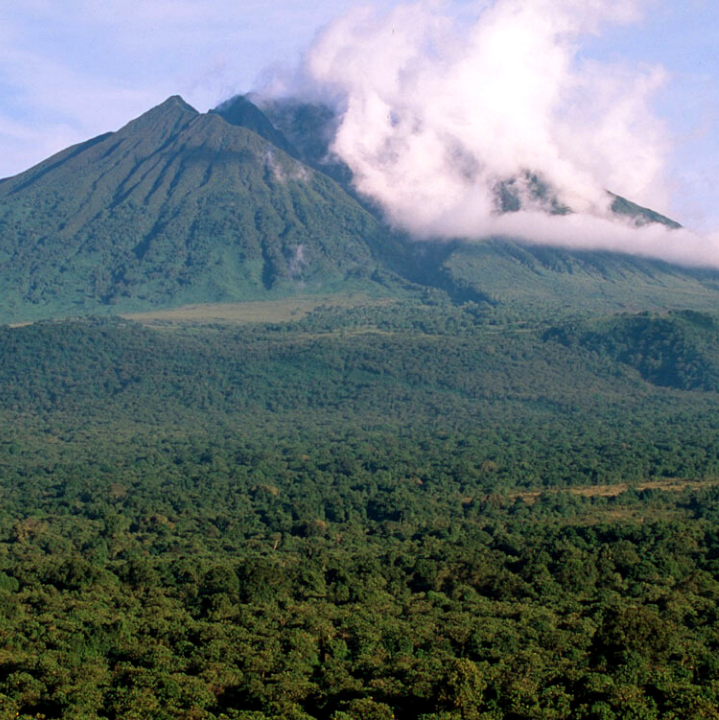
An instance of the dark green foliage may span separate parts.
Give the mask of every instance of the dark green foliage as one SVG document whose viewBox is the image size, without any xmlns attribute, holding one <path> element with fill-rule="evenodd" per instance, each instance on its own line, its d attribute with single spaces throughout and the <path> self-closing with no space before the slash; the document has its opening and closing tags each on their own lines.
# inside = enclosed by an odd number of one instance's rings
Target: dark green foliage
<svg viewBox="0 0 719 720">
<path fill-rule="evenodd" d="M 127 445 L 121 453 L 128 461 L 107 469 L 84 495 L 55 491 L 70 465 L 20 481 L 43 490 L 41 499 L 5 502 L 0 532 L 0 700 L 3 710 L 25 717 L 276 717 L 361 718 L 474 717 L 575 718 L 620 717 L 641 712 L 651 717 L 712 717 L 719 668 L 715 660 L 718 538 L 713 522 L 696 517 L 695 505 L 717 514 L 716 490 L 659 494 L 640 502 L 645 523 L 620 518 L 637 504 L 630 492 L 611 501 L 577 495 L 569 510 L 550 509 L 547 496 L 531 504 L 505 496 L 503 507 L 484 496 L 484 510 L 453 497 L 450 488 L 409 489 L 413 516 L 391 521 L 364 516 L 370 500 L 402 482 L 387 475 L 373 485 L 353 472 L 343 475 L 326 463 L 336 447 L 286 446 L 279 456 L 267 448 L 250 453 L 226 436 L 221 446 L 174 443 L 172 448 L 136 443 L 137 459 Z M 329 519 L 313 496 L 345 505 L 345 519 Z M 312 517 L 320 533 L 293 532 L 293 518 Z M 261 486 L 253 475 L 260 464 L 274 484 Z"/>
<path fill-rule="evenodd" d="M 356 449 L 341 455 L 337 467 L 366 478 L 362 466 L 411 474 L 419 472 L 402 457 L 423 437 L 426 471 L 457 487 L 479 483 L 488 490 L 496 487 L 601 483 L 658 476 L 694 477 L 719 470 L 712 362 L 715 334 L 712 317 L 680 314 L 664 318 L 636 317 L 596 322 L 589 337 L 581 326 L 548 329 L 496 325 L 474 305 L 463 307 L 396 304 L 381 308 L 319 309 L 296 324 L 154 330 L 124 321 L 93 320 L 70 323 L 42 323 L 15 329 L 0 329 L 0 410 L 23 420 L 17 437 L 24 440 L 73 418 L 74 430 L 57 431 L 78 441 L 99 422 L 129 429 L 148 425 L 163 432 L 176 427 L 240 426 L 250 438 L 279 435 L 331 433 L 338 441 L 356 432 L 380 434 L 383 459 Z M 680 358 L 667 353 L 662 365 L 654 360 L 658 348 L 663 348 L 667 325 L 684 338 Z M 367 507 L 373 518 L 396 519 L 403 503 L 397 495 Z M 613 348 L 629 327 L 644 355 L 611 354 L 603 348 Z M 632 367 L 663 367 L 662 375 L 637 374 Z M 685 378 L 682 385 L 658 381 L 669 377 Z M 26 424 L 32 416 L 36 427 L 29 432 Z M 656 322 L 664 334 L 651 335 Z M 388 445 L 385 435 L 397 438 Z"/>
<path fill-rule="evenodd" d="M 545 336 L 568 345 L 577 345 L 637 369 L 643 378 L 654 384 L 686 390 L 719 390 L 719 324 L 714 316 L 690 311 L 683 311 L 661 316 L 645 313 L 584 323 L 548 331 Z"/>
</svg>

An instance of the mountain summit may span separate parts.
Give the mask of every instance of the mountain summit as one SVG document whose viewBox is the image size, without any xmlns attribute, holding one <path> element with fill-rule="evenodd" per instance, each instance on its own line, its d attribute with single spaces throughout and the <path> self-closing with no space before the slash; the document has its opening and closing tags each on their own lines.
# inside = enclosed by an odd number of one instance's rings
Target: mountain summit
<svg viewBox="0 0 719 720">
<path fill-rule="evenodd" d="M 351 192 L 349 170 L 328 156 L 328 134 L 334 120 L 328 108 L 289 102 L 260 109 L 246 97 L 236 98 L 207 114 L 200 113 L 175 95 L 115 132 L 102 135 L 67 149 L 23 173 L 0 183 L 0 323 L 94 313 L 139 311 L 193 303 L 232 302 L 351 291 L 398 296 L 428 287 L 454 301 L 470 300 L 519 312 L 569 312 L 576 310 L 654 309 L 677 304 L 698 309 L 716 305 L 719 273 L 681 269 L 661 262 L 603 252 L 577 252 L 532 246 L 497 238 L 480 242 L 410 242 L 387 227 L 371 205 L 364 206 Z M 614 211 L 633 216 L 637 223 L 673 221 L 615 196 Z M 512 212 L 520 201 L 510 181 L 503 189 L 503 211 Z M 551 211 L 566 212 L 536 180 L 532 192 L 545 193 Z"/>
<path fill-rule="evenodd" d="M 0 281 L 4 288 L 0 315 L 4 321 L 101 311 L 104 306 L 120 311 L 197 302 L 239 301 L 311 292 L 329 292 L 343 286 L 371 291 L 383 287 L 369 278 L 382 270 L 377 258 L 392 244 L 387 230 L 332 180 L 310 168 L 253 130 L 226 122 L 218 113 L 200 114 L 178 97 L 173 97 L 116 131 L 70 148 L 0 185 Z M 244 108 L 245 118 L 252 117 L 251 109 Z"/>
<path fill-rule="evenodd" d="M 264 113 L 245 96 L 239 95 L 232 98 L 210 112 L 218 115 L 231 124 L 251 130 L 282 150 L 289 155 L 299 160 L 300 156 L 298 152 L 285 137 L 270 121 Z"/>
</svg>

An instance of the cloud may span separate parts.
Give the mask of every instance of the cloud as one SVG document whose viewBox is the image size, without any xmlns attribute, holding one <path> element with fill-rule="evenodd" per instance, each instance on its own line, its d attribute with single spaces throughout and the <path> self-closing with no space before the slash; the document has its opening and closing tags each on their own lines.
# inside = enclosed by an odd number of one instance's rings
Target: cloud
<svg viewBox="0 0 719 720">
<path fill-rule="evenodd" d="M 673 263 L 697 267 L 704 266 L 719 267 L 719 233 L 699 234 L 686 229 L 671 229 L 661 224 L 649 224 L 638 227 L 616 218 L 592 216 L 587 214 L 574 214 L 560 217 L 538 212 L 520 212 L 497 217 L 487 228 L 490 235 L 520 238 L 531 244 L 541 244 L 581 250 L 604 250 L 661 259 Z"/>
<path fill-rule="evenodd" d="M 600 63 L 582 55 L 582 39 L 616 25 L 639 21 L 645 3 L 629 0 L 488 0 L 467 5 L 463 17 L 458 18 L 456 5 L 422 0 L 383 12 L 371 5 L 356 7 L 326 27 L 306 55 L 300 76 L 291 80 L 297 90 L 334 103 L 341 117 L 331 150 L 352 168 L 357 189 L 380 204 L 391 222 L 419 237 L 482 237 L 505 234 L 548 244 L 627 251 L 682 262 L 719 264 L 714 238 L 648 227 L 638 229 L 612 217 L 607 189 L 662 212 L 669 203 L 664 171 L 669 145 L 664 124 L 652 113 L 650 100 L 667 76 L 662 67 Z M 558 203 L 572 207 L 574 215 L 547 217 L 522 179 L 535 175 L 554 191 Z M 500 216 L 497 212 L 499 188 L 513 180 L 512 190 L 522 196 L 523 211 Z"/>
</svg>

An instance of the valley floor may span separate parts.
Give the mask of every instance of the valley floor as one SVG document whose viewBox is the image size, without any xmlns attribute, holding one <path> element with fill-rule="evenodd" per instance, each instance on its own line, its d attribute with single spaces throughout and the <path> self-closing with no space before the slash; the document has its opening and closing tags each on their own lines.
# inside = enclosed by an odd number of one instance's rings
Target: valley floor
<svg viewBox="0 0 719 720">
<path fill-rule="evenodd" d="M 226 313 L 207 326 L 193 316 L 152 318 L 150 327 L 122 320 L 87 320 L 0 329 L 0 709 L 0 718 L 143 718 L 360 720 L 719 718 L 719 461 L 717 320 L 699 312 L 616 316 L 561 322 L 500 322 L 474 306 L 349 302 L 339 307 L 313 306 L 293 315 Z"/>
</svg>

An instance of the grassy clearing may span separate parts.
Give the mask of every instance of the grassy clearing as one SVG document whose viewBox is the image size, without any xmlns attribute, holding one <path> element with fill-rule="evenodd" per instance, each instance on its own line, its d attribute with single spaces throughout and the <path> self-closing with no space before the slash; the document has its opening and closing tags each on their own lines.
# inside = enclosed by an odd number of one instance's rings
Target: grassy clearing
<svg viewBox="0 0 719 720">
<path fill-rule="evenodd" d="M 314 296 L 268 301 L 187 305 L 171 309 L 137 313 L 124 314 L 123 317 L 149 326 L 168 325 L 195 325 L 214 324 L 241 325 L 255 323 L 280 323 L 300 320 L 314 310 L 322 306 L 331 307 L 352 308 L 371 305 L 386 305 L 397 301 L 390 298 L 375 299 L 363 294 L 333 295 Z"/>
<path fill-rule="evenodd" d="M 623 483 L 608 485 L 601 485 L 531 491 L 514 493 L 510 494 L 511 499 L 522 499 L 529 504 L 534 504 L 543 494 L 552 494 L 567 493 L 573 495 L 585 497 L 616 497 L 632 489 L 639 491 L 651 489 L 669 492 L 680 492 L 688 489 L 695 490 L 719 485 L 719 478 L 715 478 L 698 481 L 689 481 L 677 478 L 670 478 L 662 480 L 648 481 L 633 484 Z"/>
</svg>

